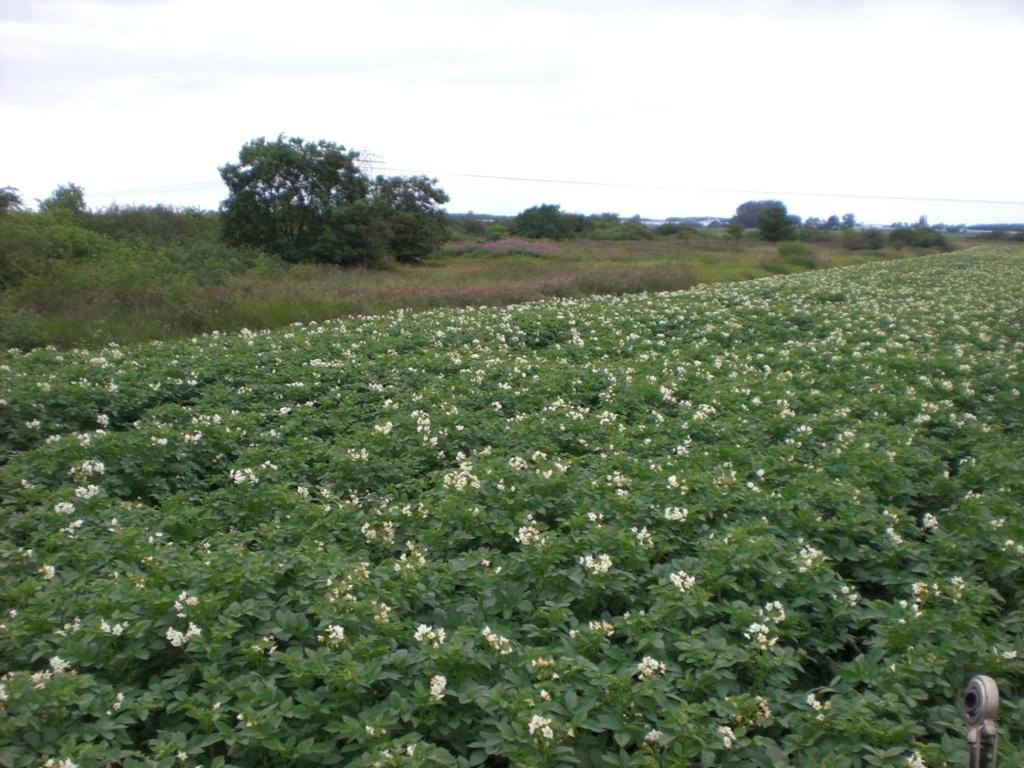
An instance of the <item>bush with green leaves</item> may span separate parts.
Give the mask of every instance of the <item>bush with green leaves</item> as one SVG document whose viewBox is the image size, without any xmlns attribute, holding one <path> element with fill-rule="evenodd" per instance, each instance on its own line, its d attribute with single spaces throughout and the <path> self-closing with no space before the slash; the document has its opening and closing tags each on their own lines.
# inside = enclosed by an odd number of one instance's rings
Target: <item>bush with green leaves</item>
<svg viewBox="0 0 1024 768">
<path fill-rule="evenodd" d="M 654 229 L 659 236 L 666 237 L 672 237 L 680 239 L 688 239 L 702 234 L 695 227 L 688 225 L 670 221 L 659 225 Z"/>
<path fill-rule="evenodd" d="M 60 261 L 73 262 L 103 258 L 122 247 L 112 239 L 85 229 L 77 216 L 67 211 L 57 210 L 43 215 L 25 212 L 11 212 L 0 218 L 0 289 L 9 290 L 34 277 L 43 277 L 53 264 Z"/>
<path fill-rule="evenodd" d="M 122 240 L 185 244 L 200 241 L 214 241 L 220 237 L 220 224 L 218 215 L 214 212 L 163 205 L 122 205 L 112 204 L 106 208 L 92 212 L 82 220 L 82 227 Z"/>
<path fill-rule="evenodd" d="M 994 676 L 1003 691 L 1001 759 L 1010 765 L 1023 761 L 1024 711 L 1014 705 L 1024 687 L 1024 549 L 1020 308 L 1024 299 L 1024 251 L 990 245 L 972 251 L 658 294 L 553 301 L 510 307 L 393 314 L 125 347 L 0 354 L 0 498 L 6 533 L 0 544 L 0 765 L 9 766 L 521 766 L 934 766 L 966 762 L 959 692 L 976 672 Z"/>
<path fill-rule="evenodd" d="M 44 213 L 61 211 L 70 214 L 81 216 L 87 214 L 87 208 L 84 189 L 78 185 L 70 182 L 59 186 L 46 198 L 39 201 L 39 211 Z"/>
<path fill-rule="evenodd" d="M 948 250 L 949 244 L 944 234 L 927 226 L 916 226 L 912 227 L 898 227 L 889 232 L 889 244 L 896 248 L 908 247 L 923 248 L 937 248 L 943 250 Z"/>
<path fill-rule="evenodd" d="M 584 225 L 584 220 L 582 216 L 562 212 L 559 205 L 551 204 L 541 204 L 524 210 L 512 219 L 508 226 L 509 232 L 513 235 L 530 238 L 545 238 L 558 240 L 574 238 Z"/>
<path fill-rule="evenodd" d="M 644 224 L 638 216 L 624 219 L 613 213 L 605 213 L 586 217 L 583 221 L 580 235 L 588 239 L 617 241 L 634 240 L 647 240 L 654 239 L 656 235 L 654 229 Z"/>
<path fill-rule="evenodd" d="M 162 242 L 128 235 L 123 228 L 114 228 L 118 236 L 93 232 L 88 223 L 94 214 L 76 214 L 60 209 L 41 214 L 15 212 L 0 217 L 0 340 L 5 345 L 27 348 L 56 340 L 107 339 L 112 327 L 147 327 L 156 335 L 192 334 L 210 326 L 218 310 L 215 293 L 197 289 L 214 287 L 260 263 L 265 271 L 272 257 L 249 249 L 232 247 L 199 233 L 184 242 Z"/>
<path fill-rule="evenodd" d="M 874 228 L 867 228 L 865 229 L 846 229 L 841 232 L 839 239 L 842 246 L 849 250 L 877 250 L 882 248 L 885 244 L 885 238 L 884 234 L 880 229 Z"/>
</svg>

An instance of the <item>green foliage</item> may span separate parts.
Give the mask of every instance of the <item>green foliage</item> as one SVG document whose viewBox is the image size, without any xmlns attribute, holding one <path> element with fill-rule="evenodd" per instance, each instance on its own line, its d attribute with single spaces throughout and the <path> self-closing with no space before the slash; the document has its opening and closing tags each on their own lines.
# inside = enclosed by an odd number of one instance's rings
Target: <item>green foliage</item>
<svg viewBox="0 0 1024 768">
<path fill-rule="evenodd" d="M 782 240 L 794 240 L 796 233 L 796 228 L 793 221 L 789 218 L 784 203 L 771 202 L 762 208 L 758 218 L 757 225 L 760 239 L 770 242 L 778 242 Z"/>
<path fill-rule="evenodd" d="M 412 263 L 421 261 L 439 248 L 448 237 L 448 219 L 441 207 L 450 198 L 436 185 L 438 180 L 420 176 L 403 178 L 378 176 L 372 186 L 370 216 L 373 240 L 377 246 L 400 262 Z"/>
<path fill-rule="evenodd" d="M 82 219 L 67 211 L 57 210 L 45 215 L 40 215 L 24 212 L 11 213 L 0 219 L 0 287 L 7 289 L 18 285 L 30 277 L 44 275 L 55 261 L 78 260 L 100 257 L 116 249 L 116 244 L 110 239 L 82 228 L 78 224 Z"/>
<path fill-rule="evenodd" d="M 656 227 L 655 230 L 658 236 L 665 237 L 674 237 L 684 239 L 696 236 L 700 234 L 698 230 L 693 227 L 678 223 L 672 222 L 666 222 Z"/>
<path fill-rule="evenodd" d="M 511 237 L 511 229 L 510 222 L 504 221 L 497 221 L 487 225 L 485 231 L 485 238 L 490 241 L 502 240 Z"/>
<path fill-rule="evenodd" d="M 115 328 L 129 327 L 143 337 L 163 337 L 194 333 L 216 327 L 216 308 L 202 289 L 225 281 L 229 276 L 244 272 L 257 262 L 257 252 L 231 247 L 208 237 L 185 243 L 164 243 L 131 237 L 120 239 L 86 229 L 92 215 L 78 215 L 58 210 L 43 214 L 13 213 L 0 218 L 0 339 L 4 344 L 24 347 L 53 343 L 102 342 L 112 337 Z M 112 228 L 123 236 L 124 228 Z"/>
<path fill-rule="evenodd" d="M 222 207 L 224 237 L 229 243 L 263 249 L 289 261 L 313 261 L 349 266 L 383 265 L 392 259 L 415 262 L 435 250 L 448 236 L 443 212 L 438 206 L 449 198 L 427 177 L 395 178 L 379 177 L 371 184 L 356 165 L 358 153 L 328 141 L 309 142 L 281 135 L 272 143 L 261 137 L 242 146 L 237 164 L 227 164 L 219 170 L 230 192 Z"/>
<path fill-rule="evenodd" d="M 765 260 L 758 248 L 727 246 L 714 237 L 698 237 L 692 245 L 670 237 L 651 249 L 640 240 L 594 246 L 512 238 L 457 244 L 423 270 L 396 264 L 394 269 L 353 272 L 309 263 L 290 265 L 270 253 L 226 245 L 204 230 L 217 222 L 207 215 L 178 211 L 150 231 L 150 210 L 132 211 L 123 220 L 119 213 L 105 221 L 112 235 L 103 235 L 90 229 L 104 212 L 80 216 L 58 211 L 45 214 L 13 213 L 0 220 L 0 283 L 5 289 L 0 301 L 0 346 L 26 348 L 51 344 L 66 347 L 169 338 L 206 332 L 270 327 L 355 314 L 373 314 L 399 308 L 413 309 L 531 301 L 550 296 L 577 297 L 598 293 L 613 294 L 684 289 L 699 282 L 740 279 L 775 270 L 791 271 L 779 262 Z M 486 263 L 467 264 L 456 252 L 487 255 Z M 182 241 L 162 241 L 181 232 Z M 501 223 L 490 226 L 493 234 L 502 229 Z"/>
<path fill-rule="evenodd" d="M 993 246 L 971 252 L 714 286 L 678 293 L 372 317 L 124 347 L 0 354 L 0 500 L 6 532 L 0 540 L 2 705 L 0 755 L 3 765 L 236 766 L 400 765 L 633 766 L 881 766 L 966 763 L 958 694 L 973 673 L 991 673 L 1012 703 L 1024 685 L 1024 622 L 1019 316 L 1024 263 L 1020 248 Z M 1006 705 L 999 720 L 1003 762 L 1021 765 L 1024 710 Z"/>
<path fill-rule="evenodd" d="M 339 264 L 365 263 L 369 256 L 369 239 L 367 225 L 369 183 L 356 165 L 357 153 L 328 141 L 304 142 L 301 138 L 281 136 L 271 142 L 263 138 L 254 139 L 241 147 L 238 164 L 227 164 L 219 170 L 230 194 L 222 206 L 224 238 L 231 244 L 261 248 L 288 260 L 295 261 L 312 258 Z"/>
<path fill-rule="evenodd" d="M 59 185 L 46 199 L 39 201 L 39 210 L 44 213 L 58 211 L 63 211 L 78 215 L 85 214 L 87 210 L 84 195 L 84 189 L 80 186 L 70 182 L 65 185 Z"/>
<path fill-rule="evenodd" d="M 925 248 L 938 248 L 942 250 L 948 250 L 949 244 L 944 234 L 928 227 L 916 226 L 912 227 L 904 227 L 893 229 L 889 234 L 889 244 L 896 248 L 908 247 Z"/>
<path fill-rule="evenodd" d="M 563 213 L 559 205 L 549 204 L 543 204 L 523 210 L 509 223 L 509 232 L 514 235 L 530 238 L 545 238 L 559 240 L 574 238 L 583 226 L 583 217 L 578 215 Z"/>
<path fill-rule="evenodd" d="M 840 242 L 843 247 L 849 250 L 877 250 L 882 248 L 885 244 L 885 240 L 884 233 L 879 229 L 873 228 L 859 230 L 851 229 L 847 229 L 842 232 L 840 236 Z"/>
<path fill-rule="evenodd" d="M 580 235 L 589 239 L 618 241 L 629 240 L 649 240 L 655 238 L 655 232 L 637 217 L 623 220 L 616 214 L 606 214 L 585 217 Z"/>
<path fill-rule="evenodd" d="M 143 240 L 162 243 L 189 243 L 203 240 L 210 241 L 218 238 L 220 233 L 219 217 L 212 212 L 188 208 L 178 208 L 159 204 L 152 206 L 141 205 L 123 206 L 113 204 L 106 208 L 91 213 L 81 222 L 87 229 L 122 240 Z"/>
<path fill-rule="evenodd" d="M 23 206 L 23 200 L 20 194 L 16 188 L 8 186 L 0 188 L 0 215 L 21 210 Z"/>
<path fill-rule="evenodd" d="M 761 200 L 759 201 L 748 201 L 741 204 L 737 209 L 731 222 L 739 224 L 745 228 L 755 228 L 760 226 L 760 222 L 761 216 L 767 211 L 781 207 L 785 211 L 785 206 L 781 201 L 771 200 Z"/>
</svg>

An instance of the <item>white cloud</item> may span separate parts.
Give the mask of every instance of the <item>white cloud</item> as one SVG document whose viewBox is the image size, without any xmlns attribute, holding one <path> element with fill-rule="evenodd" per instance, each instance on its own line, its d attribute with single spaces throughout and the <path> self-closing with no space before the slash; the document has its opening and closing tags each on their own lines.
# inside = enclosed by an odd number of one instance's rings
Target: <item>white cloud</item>
<svg viewBox="0 0 1024 768">
<path fill-rule="evenodd" d="M 71 180 L 84 185 L 94 205 L 110 201 L 101 192 L 156 188 L 148 194 L 120 193 L 118 198 L 215 206 L 221 195 L 216 168 L 234 159 L 241 144 L 254 136 L 285 133 L 373 149 L 392 166 L 441 175 L 453 208 L 511 212 L 541 201 L 558 202 L 566 209 L 666 215 L 728 213 L 752 191 L 837 193 L 1008 200 L 1021 198 L 1022 159 L 1016 145 L 1022 109 L 1016 97 L 1024 16 L 1016 3 L 870 3 L 727 2 L 716 4 L 650 1 L 636 4 L 567 2 L 437 2 L 173 2 L 49 2 L 4 6 L 0 12 L 0 88 L 6 139 L 0 151 L 1 183 L 19 186 L 27 198 L 44 196 L 57 184 Z M 1024 219 L 1024 208 L 790 196 L 790 209 L 805 216 L 853 210 L 861 217 L 889 221 L 930 213 L 932 220 Z M 612 182 L 633 188 L 543 184 L 443 176 L 443 172 Z M 719 194 L 683 189 L 739 189 Z M 170 185 L 207 184 L 168 192 Z"/>
</svg>

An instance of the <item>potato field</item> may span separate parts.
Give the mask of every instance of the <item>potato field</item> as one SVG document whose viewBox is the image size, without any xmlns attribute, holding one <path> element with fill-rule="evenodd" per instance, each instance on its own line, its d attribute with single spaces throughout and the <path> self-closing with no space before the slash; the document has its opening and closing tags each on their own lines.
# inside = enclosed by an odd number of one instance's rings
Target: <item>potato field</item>
<svg viewBox="0 0 1024 768">
<path fill-rule="evenodd" d="M 0 354 L 0 768 L 303 766 L 941 766 L 967 759 L 959 696 L 973 674 L 991 674 L 1002 690 L 1000 766 L 1024 763 L 1024 402 L 1024 248 L 992 245 L 961 252 L 654 294 L 548 301 L 498 308 L 405 312 L 121 347 Z"/>
</svg>

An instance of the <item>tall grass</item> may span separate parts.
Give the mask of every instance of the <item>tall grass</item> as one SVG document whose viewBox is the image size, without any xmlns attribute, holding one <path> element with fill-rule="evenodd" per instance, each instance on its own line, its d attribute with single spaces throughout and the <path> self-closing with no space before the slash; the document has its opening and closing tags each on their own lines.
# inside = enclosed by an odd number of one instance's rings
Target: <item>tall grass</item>
<svg viewBox="0 0 1024 768">
<path fill-rule="evenodd" d="M 375 314 L 398 308 L 421 309 L 449 306 L 498 305 L 546 298 L 685 289 L 698 283 L 742 279 L 876 259 L 885 254 L 848 251 L 833 243 L 801 244 L 800 259 L 761 242 L 704 236 L 685 239 L 577 241 L 559 242 L 509 240 L 492 243 L 456 243 L 424 265 L 398 265 L 388 270 L 348 269 L 324 265 L 286 265 L 260 253 L 235 250 L 206 237 L 185 243 L 161 244 L 139 239 L 118 239 L 75 226 L 73 222 L 36 216 L 17 216 L 0 223 L 0 344 L 24 347 L 52 344 L 65 347 L 173 338 L 212 331 L 271 327 L 353 314 Z"/>
</svg>

